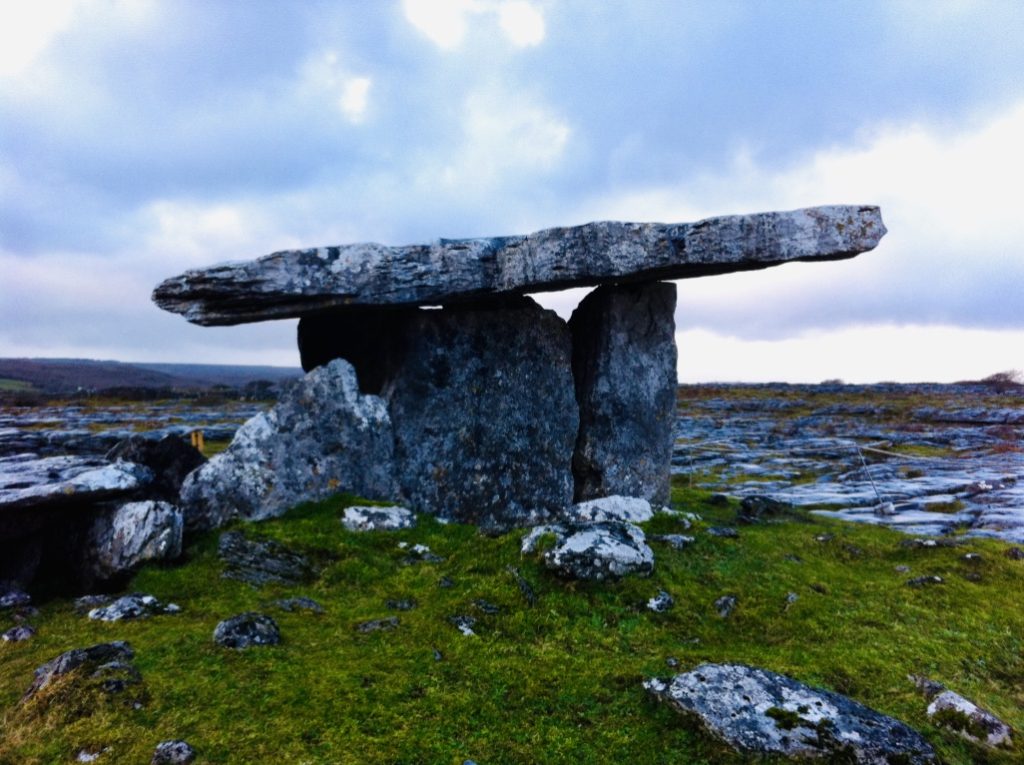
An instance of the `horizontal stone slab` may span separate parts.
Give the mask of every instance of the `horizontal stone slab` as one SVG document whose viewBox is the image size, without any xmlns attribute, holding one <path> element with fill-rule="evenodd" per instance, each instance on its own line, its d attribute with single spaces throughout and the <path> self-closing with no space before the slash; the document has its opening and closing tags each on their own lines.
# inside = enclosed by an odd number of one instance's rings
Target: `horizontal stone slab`
<svg viewBox="0 0 1024 765">
<path fill-rule="evenodd" d="M 679 224 L 599 222 L 574 227 L 549 229 L 525 236 L 436 241 L 432 244 L 393 247 L 377 244 L 358 244 L 276 252 L 253 261 L 217 265 L 168 279 L 157 287 L 152 298 L 162 309 L 181 314 L 199 325 L 225 325 L 297 317 L 344 307 L 431 305 L 600 284 L 688 278 L 763 268 L 792 261 L 845 259 L 874 248 L 886 232 L 877 206 L 824 206 L 791 211 L 720 217 Z"/>
</svg>

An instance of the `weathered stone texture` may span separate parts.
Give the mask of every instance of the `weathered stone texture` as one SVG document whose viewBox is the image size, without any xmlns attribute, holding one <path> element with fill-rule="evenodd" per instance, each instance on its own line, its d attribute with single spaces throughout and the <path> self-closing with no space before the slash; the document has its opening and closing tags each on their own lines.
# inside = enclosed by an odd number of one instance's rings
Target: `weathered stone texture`
<svg viewBox="0 0 1024 765">
<path fill-rule="evenodd" d="M 497 308 L 472 307 L 420 312 L 410 326 L 407 350 L 381 395 L 387 402 L 395 437 L 394 464 L 402 499 L 414 510 L 497 530 L 528 525 L 564 509 L 572 500 L 571 458 L 579 423 L 570 366 L 570 337 L 563 320 L 525 298 Z"/>
<path fill-rule="evenodd" d="M 641 285 L 600 287 L 585 297 L 568 322 L 573 336 L 573 366 L 576 394 L 580 410 L 580 427 L 573 460 L 575 498 L 579 501 L 614 495 L 641 497 L 656 503 L 668 502 L 677 384 L 674 320 L 676 289 L 674 284 L 657 283 Z"/>
<path fill-rule="evenodd" d="M 224 264 L 170 278 L 157 287 L 152 297 L 161 308 L 184 315 L 189 321 L 204 325 L 232 324 L 308 315 L 335 308 L 382 305 L 427 305 L 614 282 L 685 278 L 761 268 L 789 261 L 843 259 L 874 248 L 886 231 L 877 206 L 825 206 L 798 210 L 712 218 L 694 223 L 675 224 L 596 222 L 574 227 L 548 229 L 530 235 L 439 241 L 433 244 L 392 247 L 376 244 L 359 244 L 277 252 L 253 261 Z"/>
<path fill-rule="evenodd" d="M 258 520 L 280 515 L 299 502 L 321 499 L 337 492 L 350 492 L 372 499 L 391 499 L 394 493 L 391 424 L 383 401 L 375 396 L 360 394 L 352 365 L 340 358 L 310 372 L 271 409 L 252 418 L 239 429 L 229 447 L 187 477 L 181 491 L 181 505 L 185 513 L 187 531 L 218 527 L 234 516 Z"/>
<path fill-rule="evenodd" d="M 108 511 L 100 512 L 91 524 L 82 553 L 84 574 L 102 581 L 126 574 L 144 562 L 173 560 L 181 555 L 184 517 L 178 508 L 166 502 L 149 500 L 127 503 Z"/>
</svg>

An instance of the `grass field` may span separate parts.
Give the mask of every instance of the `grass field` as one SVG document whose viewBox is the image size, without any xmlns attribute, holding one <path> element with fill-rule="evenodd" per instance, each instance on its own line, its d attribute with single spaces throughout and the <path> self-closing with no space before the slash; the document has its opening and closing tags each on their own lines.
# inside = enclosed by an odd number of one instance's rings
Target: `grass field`
<svg viewBox="0 0 1024 765">
<path fill-rule="evenodd" d="M 957 548 L 912 549 L 900 544 L 908 538 L 890 530 L 806 517 L 741 528 L 739 539 L 716 538 L 702 531 L 708 525 L 733 522 L 736 506 L 715 506 L 704 493 L 676 488 L 673 506 L 700 514 L 694 545 L 679 552 L 653 542 L 657 561 L 652 577 L 601 584 L 573 583 L 556 578 L 519 550 L 520 533 L 488 538 L 470 527 L 423 520 L 416 529 L 393 533 L 350 534 L 338 523 L 345 498 L 299 507 L 284 518 L 243 528 L 247 535 L 269 537 L 306 552 L 324 567 L 306 587 L 257 589 L 221 577 L 214 533 L 197 540 L 180 566 L 143 569 L 128 588 L 180 604 L 183 612 L 131 623 L 101 624 L 76 615 L 66 599 L 43 604 L 35 640 L 0 646 L 0 764 L 71 762 L 79 751 L 107 749 L 98 762 L 146 763 L 159 740 L 188 739 L 205 763 L 496 763 L 742 763 L 691 723 L 648 698 L 640 685 L 646 677 L 671 675 L 666 659 L 677 658 L 681 672 L 705 661 L 746 662 L 842 693 L 920 729 L 948 763 L 1018 763 L 1015 753 L 986 753 L 927 723 L 923 701 L 905 675 L 926 674 L 991 710 L 1019 730 L 1024 729 L 1024 562 L 1009 560 L 1003 543 L 974 539 Z M 71 648 L 112 640 L 129 640 L 145 682 L 143 708 L 106 700 L 95 711 L 72 701 L 89 680 L 75 677 L 27 705 L 19 703 L 36 666 Z M 263 610 L 279 621 L 283 644 L 238 652 L 214 646 L 212 632 L 218 621 L 246 610 Z M 324 615 L 281 612 L 269 604 L 277 597 L 311 596 L 327 609 Z M 406 565 L 398 541 L 428 544 L 444 561 Z M 665 614 L 650 613 L 642 604 L 660 588 L 674 595 L 677 607 Z M 361 635 L 357 623 L 397 614 L 397 629 Z M 477 617 L 476 637 L 464 637 L 447 619 L 459 613 Z M 711 604 L 724 593 L 738 596 L 734 616 L 720 619 Z M 537 604 L 529 606 L 508 569 L 515 565 L 536 592 Z M 680 531 L 678 519 L 660 515 L 645 526 L 653 534 Z M 909 577 L 938 573 L 947 584 L 918 589 L 905 585 Z M 387 599 L 414 598 L 419 607 L 400 613 L 387 610 Z M 472 604 L 479 598 L 500 606 L 502 612 L 489 616 Z M 961 560 L 968 550 L 982 554 L 978 564 Z M 799 598 L 787 607 L 788 592 Z"/>
</svg>

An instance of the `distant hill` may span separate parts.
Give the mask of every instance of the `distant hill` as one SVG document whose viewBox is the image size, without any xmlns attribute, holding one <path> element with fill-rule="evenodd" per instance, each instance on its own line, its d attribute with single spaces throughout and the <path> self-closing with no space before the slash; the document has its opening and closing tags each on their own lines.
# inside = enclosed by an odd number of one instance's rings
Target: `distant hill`
<svg viewBox="0 0 1024 765">
<path fill-rule="evenodd" d="M 0 362 L 0 389 L 24 390 L 29 386 L 36 392 L 54 395 L 70 394 L 82 390 L 101 390 L 111 388 L 141 388 L 204 389 L 219 385 L 238 387 L 260 380 L 276 383 L 302 376 L 301 368 L 231 365 L 137 363 L 81 359 L 46 359 L 2 358 Z"/>
</svg>

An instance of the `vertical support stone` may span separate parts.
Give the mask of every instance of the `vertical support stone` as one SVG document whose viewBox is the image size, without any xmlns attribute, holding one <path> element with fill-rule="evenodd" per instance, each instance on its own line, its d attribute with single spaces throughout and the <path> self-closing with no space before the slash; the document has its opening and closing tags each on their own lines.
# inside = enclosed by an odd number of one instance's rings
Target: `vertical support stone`
<svg viewBox="0 0 1024 765">
<path fill-rule="evenodd" d="M 571 341 L 565 321 L 526 298 L 468 306 L 450 306 L 442 310 L 420 311 L 408 327 L 404 354 L 380 393 L 387 403 L 395 437 L 395 472 L 404 502 L 416 510 L 498 531 L 536 523 L 558 514 L 571 502 L 573 490 L 572 455 L 579 423 L 571 369 Z"/>
<path fill-rule="evenodd" d="M 642 497 L 656 503 L 668 502 L 677 388 L 674 312 L 676 303 L 676 285 L 669 283 L 647 283 L 638 285 L 602 286 L 587 295 L 575 310 L 569 323 L 573 341 L 573 368 L 577 401 L 580 409 L 580 427 L 573 459 L 576 502 L 617 494 Z"/>
</svg>

